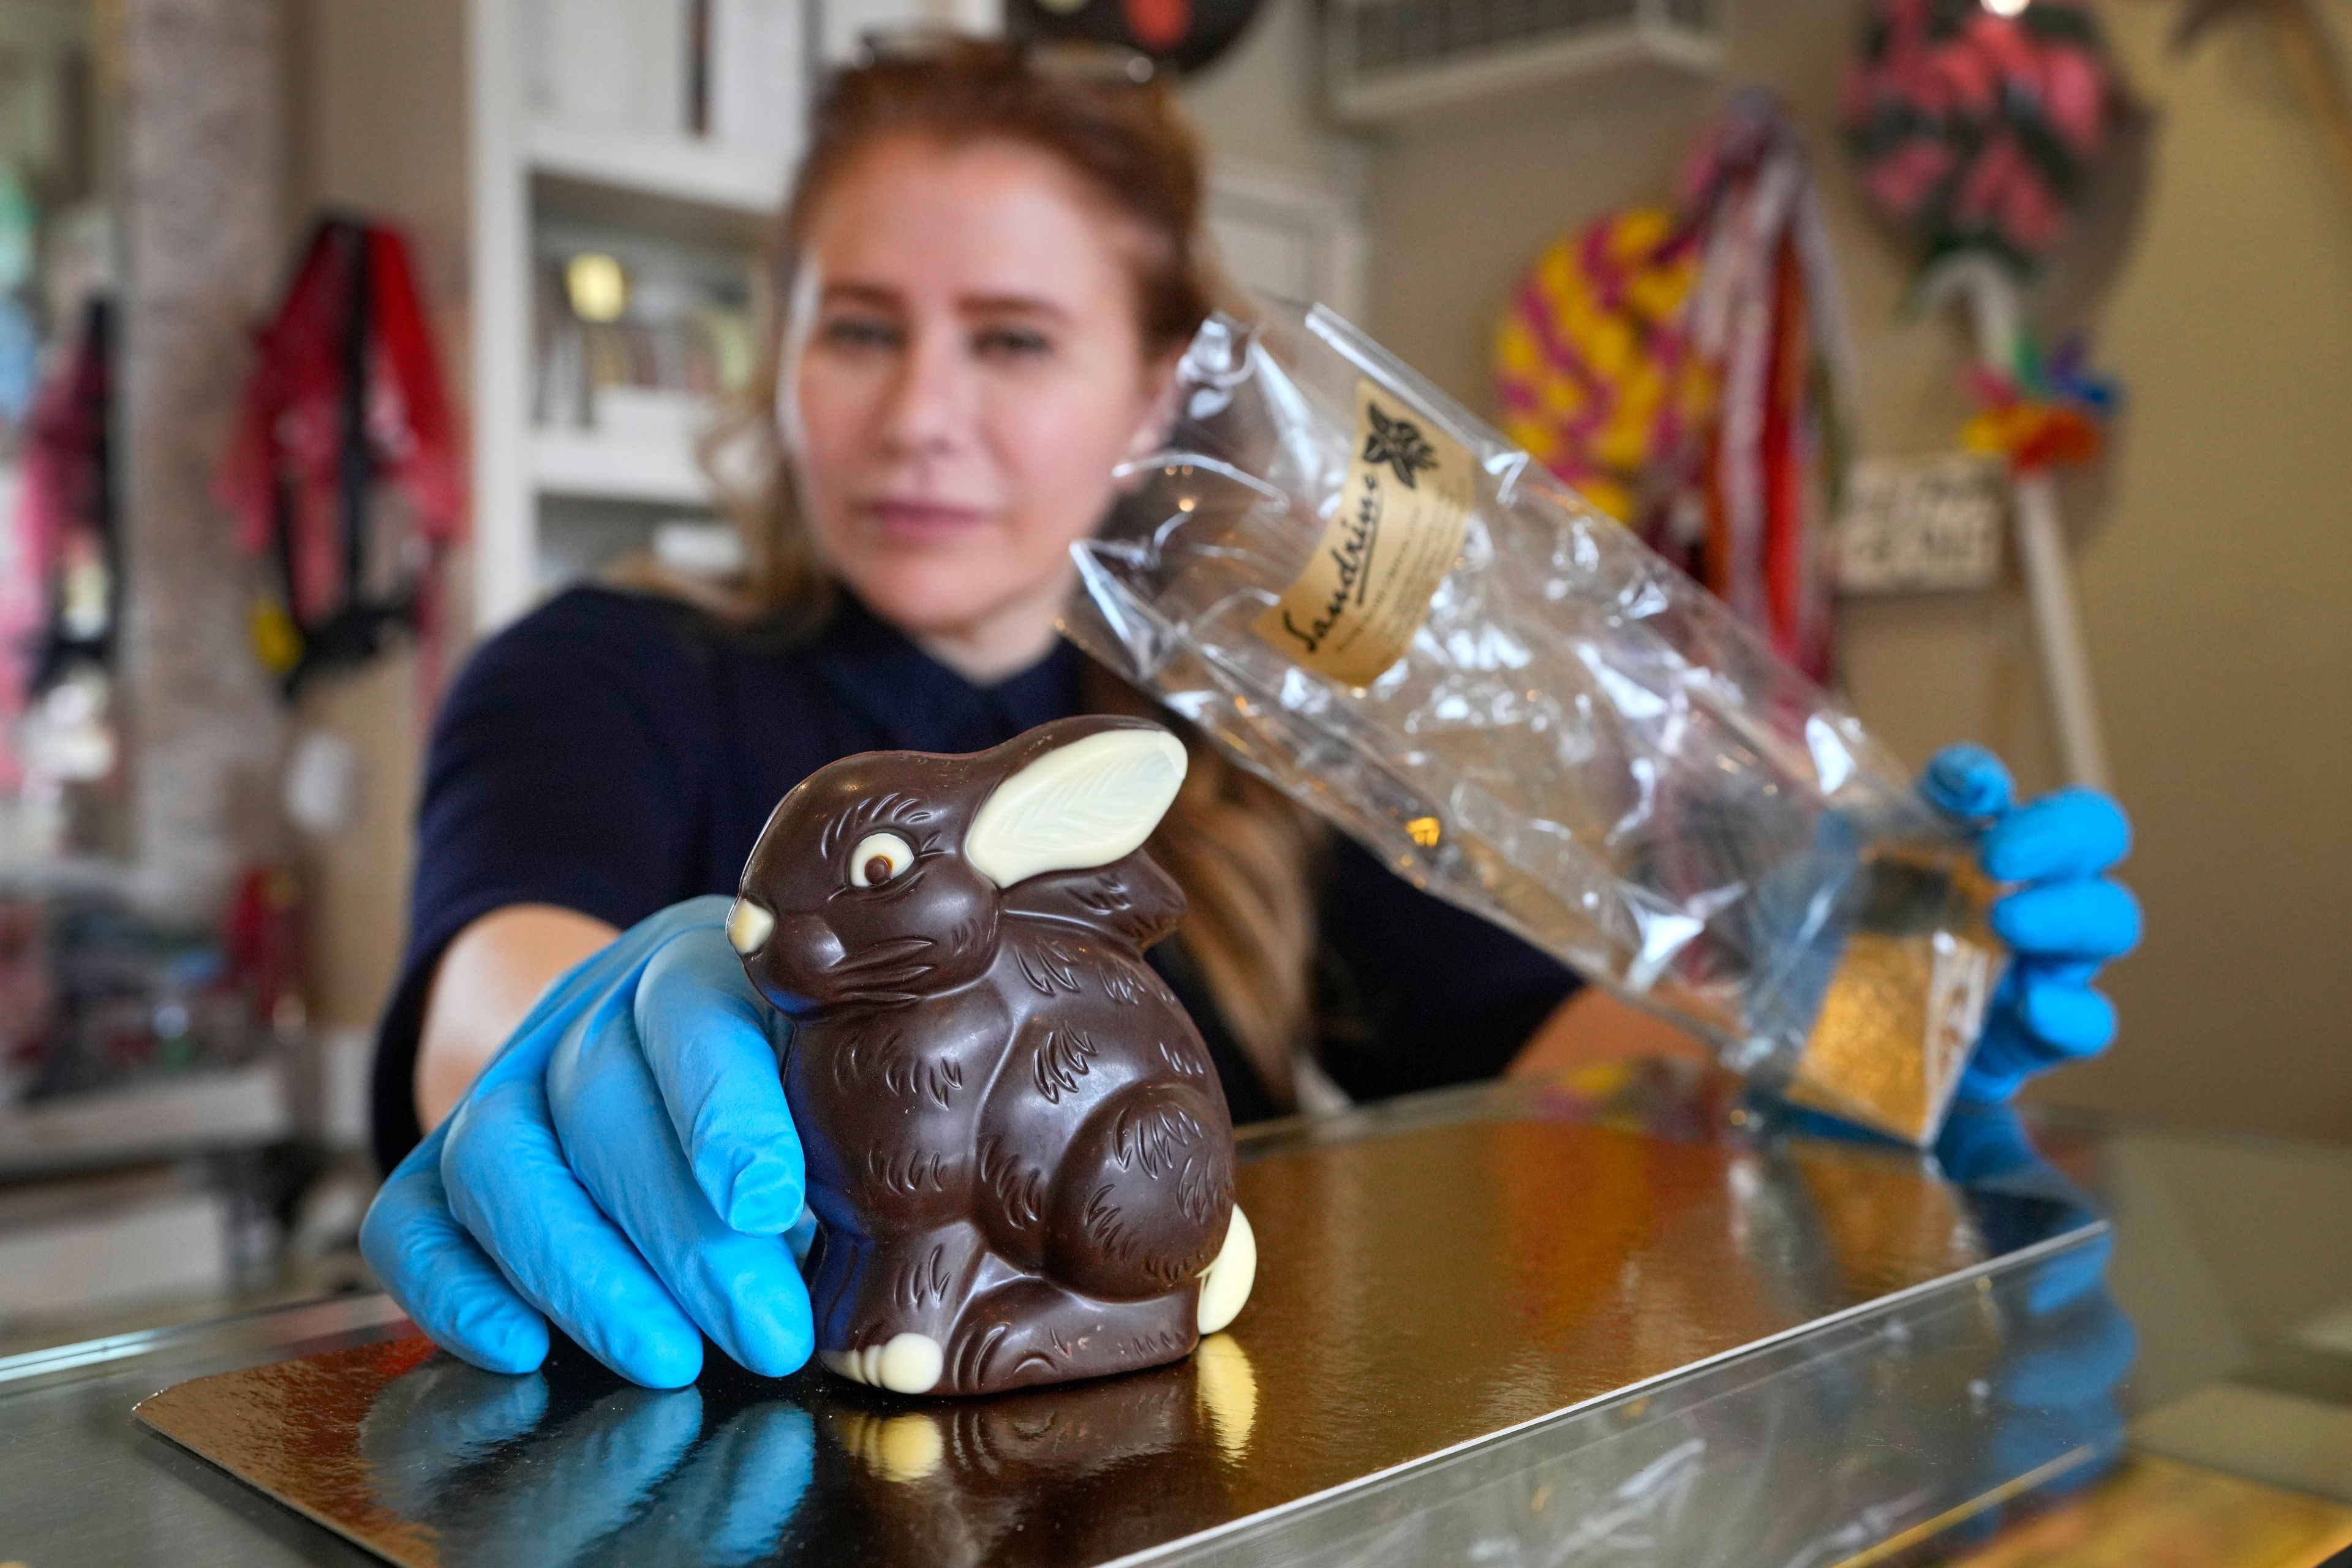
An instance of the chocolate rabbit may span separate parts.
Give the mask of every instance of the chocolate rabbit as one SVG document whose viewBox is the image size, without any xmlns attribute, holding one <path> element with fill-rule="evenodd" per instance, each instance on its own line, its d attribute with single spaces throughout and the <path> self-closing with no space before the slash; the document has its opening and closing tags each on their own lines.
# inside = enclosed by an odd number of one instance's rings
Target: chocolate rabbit
<svg viewBox="0 0 2352 1568">
<path fill-rule="evenodd" d="M 754 985 L 793 1021 L 782 1071 L 807 1155 L 808 1200 L 819 1224 L 807 1263 L 820 1359 L 840 1375 L 904 1393 L 975 1394 L 1120 1372 L 1179 1359 L 1238 1312 L 1255 1276 L 1255 1240 L 1233 1200 L 1233 1142 L 1223 1096 L 1195 1026 L 1140 952 L 1177 924 L 1183 895 L 1140 847 L 1183 781 L 1185 752 L 1164 728 L 1135 720 L 1083 717 L 1044 725 L 988 752 L 961 756 L 877 752 L 833 763 L 787 794 L 748 860 L 728 930 Z"/>
</svg>

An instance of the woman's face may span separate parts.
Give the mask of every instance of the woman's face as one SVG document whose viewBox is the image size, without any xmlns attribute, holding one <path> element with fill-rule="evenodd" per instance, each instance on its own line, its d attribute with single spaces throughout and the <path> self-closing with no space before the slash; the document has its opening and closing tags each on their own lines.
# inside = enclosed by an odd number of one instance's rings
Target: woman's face
<svg viewBox="0 0 2352 1568">
<path fill-rule="evenodd" d="M 814 213 L 803 264 L 812 293 L 797 370 L 788 366 L 789 416 L 808 521 L 827 563 L 874 612 L 919 638 L 970 646 L 982 664 L 992 643 L 1024 660 L 1040 654 L 1070 578 L 1069 545 L 1092 532 L 1111 498 L 1113 466 L 1146 439 L 1165 368 L 1145 363 L 1127 248 L 1138 240 L 1123 221 L 1089 205 L 1076 177 L 1048 154 L 1007 142 L 952 149 L 903 136 L 873 145 L 848 168 Z"/>
</svg>

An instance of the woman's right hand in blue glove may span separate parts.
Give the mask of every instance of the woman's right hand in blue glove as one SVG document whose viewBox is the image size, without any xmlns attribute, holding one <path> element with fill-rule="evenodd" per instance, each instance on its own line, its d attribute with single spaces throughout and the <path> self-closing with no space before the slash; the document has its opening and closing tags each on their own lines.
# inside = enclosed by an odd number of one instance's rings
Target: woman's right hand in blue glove
<svg viewBox="0 0 2352 1568">
<path fill-rule="evenodd" d="M 418 1325 L 445 1349 L 488 1371 L 527 1373 L 545 1359 L 551 1321 L 620 1375 L 652 1387 L 683 1386 L 700 1371 L 703 1333 L 752 1372 L 780 1377 L 804 1363 L 814 1343 L 808 1296 L 784 1234 L 803 1214 L 803 1163 L 778 1075 L 765 1005 L 751 988 L 723 931 L 730 900 L 710 896 L 671 907 L 635 926 L 553 983 L 451 1113 L 389 1176 L 362 1226 L 361 1248 L 377 1277 Z"/>
</svg>

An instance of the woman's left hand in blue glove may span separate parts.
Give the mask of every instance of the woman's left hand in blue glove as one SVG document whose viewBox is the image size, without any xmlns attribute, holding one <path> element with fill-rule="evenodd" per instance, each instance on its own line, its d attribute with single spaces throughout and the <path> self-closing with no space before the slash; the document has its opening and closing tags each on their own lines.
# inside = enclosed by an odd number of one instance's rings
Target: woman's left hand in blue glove
<svg viewBox="0 0 2352 1568">
<path fill-rule="evenodd" d="M 1921 793 L 1940 810 L 1980 826 L 1979 861 L 1988 875 L 2016 887 L 1993 906 L 1990 922 L 2013 955 L 1994 993 L 1984 1028 L 1958 1089 L 1960 1098 L 1980 1101 L 2005 1101 L 2031 1077 L 2066 1061 L 2095 1056 L 2111 1043 L 2117 1026 L 2114 1006 L 2090 983 L 2101 966 L 2137 946 L 2143 928 L 2139 905 L 2126 888 L 2105 874 L 2126 855 L 2130 839 L 2129 821 L 2115 799 L 2098 791 L 2071 786 L 2019 805 L 2007 771 L 1997 758 L 1980 747 L 1961 744 L 1937 753 L 1922 777 Z"/>
<path fill-rule="evenodd" d="M 632 1382 L 657 1388 L 681 1387 L 700 1373 L 706 1332 L 742 1366 L 764 1376 L 788 1375 L 809 1357 L 813 1335 L 808 1298 L 786 1234 L 803 1210 L 803 1160 L 776 1068 L 768 1014 L 724 932 L 730 900 L 710 895 L 659 910 L 554 981 L 454 1110 L 387 1177 L 361 1226 L 360 1248 L 380 1281 L 436 1343 L 486 1371 L 530 1373 L 548 1355 L 551 1324 Z"/>
</svg>

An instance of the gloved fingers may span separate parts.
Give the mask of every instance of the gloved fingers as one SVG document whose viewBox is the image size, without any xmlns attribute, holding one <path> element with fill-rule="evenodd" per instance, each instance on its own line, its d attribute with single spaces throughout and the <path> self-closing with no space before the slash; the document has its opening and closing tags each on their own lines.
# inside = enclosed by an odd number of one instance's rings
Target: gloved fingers
<svg viewBox="0 0 2352 1568">
<path fill-rule="evenodd" d="M 2121 956 L 2137 945 L 2142 932 L 2142 916 L 2137 899 L 2119 883 L 2105 879 L 2042 883 L 2030 886 L 1997 900 L 1990 912 L 1990 922 L 1996 934 L 2021 956 L 2103 961 Z"/>
<path fill-rule="evenodd" d="M 1984 1104 L 2010 1100 L 2027 1079 L 2065 1061 L 2095 1055 L 2112 1041 L 2116 1029 L 2116 1013 L 2106 998 L 2084 985 L 2044 977 L 2032 964 L 2020 964 L 2004 982 L 1958 1089 L 1958 1098 Z"/>
<path fill-rule="evenodd" d="M 524 1079 L 471 1093 L 452 1118 L 440 1169 L 451 1212 L 499 1266 L 516 1290 L 604 1364 L 633 1382 L 663 1389 L 693 1381 L 701 1363 L 701 1335 L 621 1231 L 597 1207 L 570 1168 L 556 1137 L 542 1083 Z"/>
<path fill-rule="evenodd" d="M 2111 797 L 2098 791 L 2072 786 L 2041 797 L 2000 816 L 1986 832 L 1980 845 L 1980 860 L 1989 874 L 2002 881 L 2023 882 L 2095 877 L 2125 858 L 2130 846 L 2129 818 Z"/>
<path fill-rule="evenodd" d="M 584 1016 L 618 999 L 625 1006 L 635 975 L 651 955 L 682 931 L 706 925 L 721 927 L 730 901 L 720 896 L 708 896 L 674 905 L 638 923 L 554 978 L 510 1035 L 509 1045 L 477 1080 L 485 1087 L 518 1077 L 539 1078 L 556 1041 Z"/>
<path fill-rule="evenodd" d="M 484 1089 L 505 1081 L 541 1077 L 556 1041 L 567 1027 L 627 980 L 656 943 L 642 926 L 629 931 L 559 974 L 542 992 L 510 1035 L 507 1045 L 477 1079 L 477 1088 Z"/>
<path fill-rule="evenodd" d="M 1985 748 L 1969 743 L 1947 747 L 1931 759 L 1920 781 L 1920 792 L 1931 804 L 1950 815 L 1969 820 L 1999 816 L 2010 809 L 2013 792 L 2010 773 L 1996 755 Z"/>
<path fill-rule="evenodd" d="M 1985 1104 L 2000 1104 L 2013 1100 L 2032 1069 L 2009 1067 L 2002 1054 L 1990 1050 L 1993 1037 L 1989 1030 L 1969 1063 L 1954 1093 L 1957 1100 Z"/>
<path fill-rule="evenodd" d="M 787 1230 L 802 1211 L 804 1184 L 803 1152 L 782 1088 L 776 1053 L 769 1038 L 765 1004 L 753 990 L 722 930 L 686 931 L 653 956 L 637 985 L 634 1020 L 646 1058 L 697 1183 L 711 1206 L 735 1230 L 772 1236 Z"/>
<path fill-rule="evenodd" d="M 734 1230 L 713 1210 L 686 1162 L 628 1016 L 621 1016 L 594 1029 L 576 1031 L 557 1052 L 547 1077 L 550 1110 L 571 1168 L 601 1210 L 615 1223 L 688 1315 L 738 1363 L 764 1375 L 783 1376 L 803 1365 L 814 1345 L 806 1284 L 782 1238 Z"/>
<path fill-rule="evenodd" d="M 2014 978 L 2013 984 L 2021 984 L 2029 978 L 2041 984 L 2053 983 L 2086 987 L 2105 965 L 2105 958 L 2063 958 L 2042 954 L 2019 957 L 2011 965 L 2011 973 Z"/>
<path fill-rule="evenodd" d="M 445 1192 L 439 1162 L 446 1134 L 446 1124 L 403 1161 L 379 1192 L 363 1220 L 358 1242 L 373 1272 L 419 1328 L 442 1347 L 485 1371 L 512 1373 L 529 1372 L 541 1364 L 549 1349 L 546 1320 L 523 1299 L 453 1215 Z"/>
<path fill-rule="evenodd" d="M 2102 994 L 2083 984 L 2035 977 L 2029 969 L 2017 999 L 2018 1016 L 2030 1035 L 2061 1059 L 2094 1056 L 2112 1043 L 2117 1029 L 2117 1017 L 2112 1003 Z"/>
</svg>

